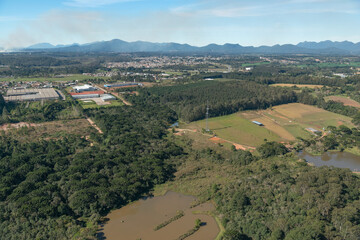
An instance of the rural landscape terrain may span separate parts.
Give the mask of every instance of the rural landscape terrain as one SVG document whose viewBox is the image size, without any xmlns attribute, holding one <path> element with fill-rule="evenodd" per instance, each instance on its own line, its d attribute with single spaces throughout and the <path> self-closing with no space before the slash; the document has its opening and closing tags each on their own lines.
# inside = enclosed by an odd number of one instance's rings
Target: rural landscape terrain
<svg viewBox="0 0 360 240">
<path fill-rule="evenodd" d="M 198 239 L 236 240 L 241 239 L 337 239 L 358 240 L 360 235 L 360 96 L 360 57 L 349 55 L 280 54 L 276 55 L 256 54 L 240 55 L 200 53 L 187 54 L 127 53 L 64 53 L 36 51 L 31 53 L 25 52 L 5 53 L 0 55 L 0 123 L 0 239 Z M 340 162 L 340 167 L 332 162 Z"/>
</svg>

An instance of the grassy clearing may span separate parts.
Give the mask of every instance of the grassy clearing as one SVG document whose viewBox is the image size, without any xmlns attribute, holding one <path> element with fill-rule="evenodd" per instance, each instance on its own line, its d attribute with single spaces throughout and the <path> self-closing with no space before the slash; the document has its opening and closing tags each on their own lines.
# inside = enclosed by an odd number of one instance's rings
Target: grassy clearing
<svg viewBox="0 0 360 240">
<path fill-rule="evenodd" d="M 351 122 L 351 118 L 338 114 L 333 113 L 313 106 L 296 103 L 280 105 L 266 110 L 240 112 L 225 116 L 210 118 L 208 123 L 210 130 L 220 138 L 240 144 L 256 147 L 264 143 L 264 139 L 270 141 L 285 142 L 294 141 L 298 137 L 307 139 L 313 136 L 305 129 L 310 127 L 315 129 L 320 130 L 329 126 L 338 126 L 343 124 L 351 128 L 355 126 Z M 196 129 L 197 133 L 186 132 L 196 143 L 199 148 L 204 147 L 213 146 L 218 143 L 208 141 L 211 136 L 203 136 L 199 133 L 206 127 L 205 119 L 187 124 L 180 124 L 180 129 Z M 263 128 L 252 123 L 253 120 L 263 123 Z M 231 147 L 231 143 L 220 143 L 227 148 Z"/>
<path fill-rule="evenodd" d="M 336 102 L 340 102 L 344 104 L 346 106 L 351 106 L 355 107 L 360 108 L 360 103 L 345 96 L 341 96 L 337 95 L 338 96 L 329 96 L 325 97 L 325 99 L 326 101 L 331 100 Z"/>
<path fill-rule="evenodd" d="M 238 143 L 247 145 L 252 146 L 258 146 L 264 143 L 264 139 L 271 141 L 278 141 L 282 139 L 273 132 L 263 127 L 257 126 L 247 119 L 246 119 L 239 113 L 228 115 L 209 119 L 209 127 L 213 133 L 221 138 Z M 191 123 L 183 128 L 193 128 L 198 129 L 199 132 L 201 129 L 206 127 L 205 119 Z"/>
<path fill-rule="evenodd" d="M 280 83 L 278 84 L 272 84 L 269 86 L 278 87 L 290 87 L 307 88 L 312 88 L 310 89 L 321 88 L 325 86 L 323 85 L 317 85 L 301 84 L 290 84 L 284 83 Z"/>
<path fill-rule="evenodd" d="M 17 140 L 21 142 L 30 142 L 35 140 L 48 139 L 56 139 L 64 137 L 70 134 L 74 134 L 84 136 L 88 136 L 92 132 L 97 132 L 89 123 L 86 119 L 76 119 L 74 120 L 54 121 L 41 123 L 33 127 L 23 127 L 16 129 L 11 129 L 3 132 L 2 134 L 8 134 Z"/>
<path fill-rule="evenodd" d="M 102 108 L 118 106 L 122 106 L 125 104 L 120 100 L 112 100 L 114 101 L 110 101 L 110 104 L 104 105 L 98 105 L 94 102 L 89 102 L 79 101 L 80 105 L 84 108 L 82 109 L 89 109 Z"/>
</svg>

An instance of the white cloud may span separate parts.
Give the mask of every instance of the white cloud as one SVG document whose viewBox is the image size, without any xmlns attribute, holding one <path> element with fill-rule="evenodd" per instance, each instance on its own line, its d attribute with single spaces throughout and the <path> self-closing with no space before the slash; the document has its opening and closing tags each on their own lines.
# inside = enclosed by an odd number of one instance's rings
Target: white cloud
<svg viewBox="0 0 360 240">
<path fill-rule="evenodd" d="M 28 45 L 41 42 L 61 43 L 65 43 L 81 41 L 85 42 L 100 38 L 107 30 L 107 25 L 105 24 L 101 14 L 94 12 L 66 11 L 59 11 L 53 10 L 45 14 L 34 20 L 20 22 L 19 26 L 4 40 L 2 41 L 1 45 L 8 49 L 11 48 L 28 46 Z"/>
<path fill-rule="evenodd" d="M 25 19 L 15 16 L 0 16 L 0 22 L 5 22 L 16 21 L 20 21 Z"/>
<path fill-rule="evenodd" d="M 92 8 L 101 6 L 106 5 L 114 4 L 117 3 L 135 1 L 139 1 L 137 0 L 69 0 L 62 3 L 65 5 L 75 7 L 90 7 Z"/>
<path fill-rule="evenodd" d="M 248 1 L 244 1 L 224 0 L 220 2 L 210 1 L 202 1 L 198 4 L 184 5 L 170 10 L 175 14 L 185 16 L 196 15 L 231 18 L 249 17 L 272 16 L 291 14 L 309 14 L 332 13 L 354 14 L 359 13 L 359 11 L 354 2 L 350 1 L 341 2 L 333 0 L 277 0 L 269 2 L 259 3 Z"/>
</svg>

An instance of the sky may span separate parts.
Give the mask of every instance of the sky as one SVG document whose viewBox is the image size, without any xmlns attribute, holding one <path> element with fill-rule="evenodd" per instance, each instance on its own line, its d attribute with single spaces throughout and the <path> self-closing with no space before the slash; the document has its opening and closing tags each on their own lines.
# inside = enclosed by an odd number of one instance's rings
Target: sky
<svg viewBox="0 0 360 240">
<path fill-rule="evenodd" d="M 115 39 L 131 41 L 173 42 L 190 44 L 196 46 L 202 46 L 212 43 L 220 44 L 229 43 L 235 43 L 245 46 L 254 46 L 282 44 L 296 44 L 303 41 L 323 41 L 323 40 L 360 42 L 360 0 L 162 0 L 24 0 L 0 0 L 0 47 L 7 49 L 27 46 L 38 43 L 47 42 L 55 45 L 60 44 L 85 43 Z"/>
</svg>

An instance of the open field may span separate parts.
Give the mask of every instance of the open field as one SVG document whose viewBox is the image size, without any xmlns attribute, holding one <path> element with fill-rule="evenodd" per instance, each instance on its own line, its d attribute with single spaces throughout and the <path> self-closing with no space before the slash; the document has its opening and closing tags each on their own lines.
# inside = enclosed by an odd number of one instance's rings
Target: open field
<svg viewBox="0 0 360 240">
<path fill-rule="evenodd" d="M 212 118 L 209 119 L 209 127 L 213 133 L 222 138 L 236 143 L 243 144 L 250 146 L 258 146 L 264 143 L 264 139 L 271 141 L 279 141 L 282 139 L 280 137 L 271 131 L 263 127 L 258 126 L 254 124 L 250 121 L 246 119 L 239 113 L 235 113 L 230 115 Z M 205 128 L 205 120 L 201 120 L 189 124 L 186 128 L 191 128 L 198 129 L 199 132 L 203 128 Z"/>
<path fill-rule="evenodd" d="M 313 135 L 305 128 L 313 128 L 320 131 L 327 126 L 338 126 L 343 124 L 349 127 L 355 126 L 351 122 L 351 118 L 338 114 L 332 113 L 316 107 L 297 103 L 278 105 L 270 109 L 254 111 L 245 111 L 225 116 L 210 118 L 208 123 L 210 129 L 218 138 L 211 138 L 211 135 L 199 137 L 194 137 L 201 134 L 202 129 L 206 128 L 206 121 L 202 120 L 186 124 L 181 124 L 179 128 L 190 129 L 196 129 L 196 132 L 186 132 L 186 135 L 198 142 L 206 141 L 208 145 L 215 144 L 221 144 L 227 147 L 238 144 L 249 146 L 257 147 L 264 143 L 264 138 L 269 141 L 286 142 L 294 141 L 298 137 L 305 138 L 309 138 Z M 258 126 L 250 121 L 255 121 L 262 122 L 265 126 Z"/>
<path fill-rule="evenodd" d="M 343 124 L 349 127 L 355 127 L 351 122 L 351 118 L 338 114 L 327 111 L 313 106 L 297 103 L 292 103 L 273 107 L 273 111 L 277 113 L 283 119 L 290 119 L 288 120 L 295 124 L 300 124 L 300 126 L 318 128 L 316 129 L 320 130 L 324 127 L 331 126 L 338 126 Z"/>
<path fill-rule="evenodd" d="M 336 102 L 340 102 L 344 104 L 346 106 L 350 106 L 360 108 L 360 103 L 356 102 L 358 101 L 353 100 L 348 97 L 342 96 L 329 96 L 324 99 L 326 100 L 331 100 Z"/>
<path fill-rule="evenodd" d="M 272 84 L 269 86 L 278 87 L 276 86 L 281 87 L 293 87 L 295 86 L 299 88 L 309 88 L 313 89 L 317 88 L 321 88 L 325 85 L 317 85 L 301 84 L 290 84 L 284 83 L 281 83 L 277 84 Z"/>
<path fill-rule="evenodd" d="M 24 123 L 18 127 L 15 125 L 9 128 L 7 126 L 6 129 L 2 134 L 8 134 L 19 141 L 24 142 L 45 139 L 55 139 L 60 138 L 66 136 L 70 134 L 74 134 L 84 136 L 88 136 L 92 132 L 96 132 L 95 128 L 92 127 L 89 122 L 85 119 L 76 119 L 74 120 L 55 121 L 33 124 Z M 5 124 L 4 127 L 8 125 L 10 124 Z"/>
<path fill-rule="evenodd" d="M 72 74 L 71 76 L 59 77 L 28 77 L 10 78 L 0 78 L 0 81 L 9 81 L 24 82 L 37 81 L 41 82 L 46 81 L 52 81 L 56 82 L 63 81 L 83 80 L 88 79 L 94 79 L 99 78 L 99 77 L 85 76 L 87 75 L 77 74 Z M 109 79 L 109 77 L 101 77 L 103 79 Z"/>
<path fill-rule="evenodd" d="M 114 100 L 106 102 L 102 102 L 105 104 L 98 104 L 93 100 L 87 100 L 86 102 L 79 100 L 78 101 L 83 108 L 84 109 L 92 109 L 96 108 L 111 107 L 118 106 L 122 106 L 125 104 L 120 100 Z M 103 100 L 98 100 L 101 101 Z"/>
</svg>

